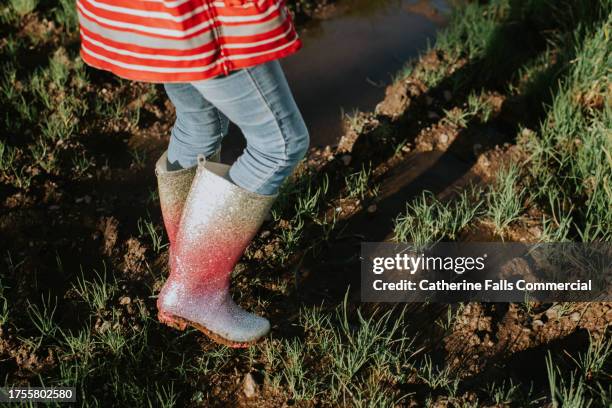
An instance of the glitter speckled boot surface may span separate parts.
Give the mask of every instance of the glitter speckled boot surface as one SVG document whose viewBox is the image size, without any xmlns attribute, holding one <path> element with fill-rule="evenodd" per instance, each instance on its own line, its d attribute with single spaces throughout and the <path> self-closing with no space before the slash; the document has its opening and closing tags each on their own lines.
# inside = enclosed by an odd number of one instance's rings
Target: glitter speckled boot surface
<svg viewBox="0 0 612 408">
<path fill-rule="evenodd" d="M 199 163 L 183 212 L 174 250 L 174 264 L 173 272 L 163 288 L 158 299 L 159 320 L 182 330 L 188 325 L 196 327 L 214 340 L 233 347 L 245 347 L 255 342 L 268 333 L 270 326 L 266 319 L 245 311 L 235 304 L 229 293 L 230 274 L 233 268 L 256 233 L 273 203 L 276 196 L 264 196 L 246 191 L 232 183 L 227 176 L 230 166 L 208 162 L 202 159 Z"/>
<path fill-rule="evenodd" d="M 164 223 L 171 247 L 172 248 L 177 233 L 182 211 L 194 177 L 196 173 L 196 167 L 172 171 L 168 170 L 167 161 L 167 151 L 157 161 L 155 170 L 157 178 L 160 204 Z"/>
<path fill-rule="evenodd" d="M 159 198 L 164 224 L 169 241 L 169 255 L 170 271 L 173 271 L 173 248 L 184 205 L 190 190 L 191 185 L 196 173 L 197 166 L 179 170 L 168 170 L 167 152 L 164 152 L 157 162 L 155 167 L 155 171 L 157 178 Z M 220 150 L 210 157 L 210 161 L 218 162 L 220 158 Z"/>
</svg>

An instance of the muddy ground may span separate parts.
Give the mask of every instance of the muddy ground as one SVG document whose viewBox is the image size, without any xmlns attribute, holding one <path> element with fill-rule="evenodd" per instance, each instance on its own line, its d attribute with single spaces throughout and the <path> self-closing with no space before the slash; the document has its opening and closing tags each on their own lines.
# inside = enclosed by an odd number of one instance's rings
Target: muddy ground
<svg viewBox="0 0 612 408">
<path fill-rule="evenodd" d="M 333 383 L 341 374 L 327 374 L 328 356 L 318 336 L 343 325 L 331 317 L 331 328 L 320 331 L 304 323 L 304 311 L 319 307 L 324 315 L 332 316 L 343 304 L 351 320 L 349 333 L 360 331 L 357 311 L 371 317 L 388 306 L 359 303 L 359 244 L 363 241 L 394 240 L 396 219 L 410 201 L 426 190 L 445 203 L 472 186 L 488 188 L 508 163 L 523 163 L 529 154 L 522 143 L 547 115 L 539 106 L 533 110 L 529 96 L 508 95 L 505 76 L 483 83 L 473 79 L 481 68 L 466 56 L 454 59 L 433 48 L 412 64 L 411 70 L 387 88 L 386 95 L 374 112 L 360 113 L 348 119 L 339 144 L 312 148 L 234 273 L 234 297 L 244 306 L 269 317 L 273 325 L 271 337 L 254 351 L 232 351 L 216 345 L 194 331 L 179 333 L 155 322 L 155 298 L 167 274 L 166 243 L 155 188 L 153 165 L 166 146 L 175 114 L 161 87 L 130 83 L 84 67 L 86 83 L 70 73 L 71 86 L 87 108 L 67 119 L 79 123 L 72 137 L 60 139 L 34 163 L 26 148 L 41 136 L 38 127 L 57 116 L 33 118 L 3 136 L 6 144 L 17 147 L 15 160 L 20 172 L 3 171 L 0 177 L 0 245 L 3 258 L 0 305 L 5 298 L 7 319 L 0 324 L 0 373 L 6 384 L 77 383 L 81 389 L 80 402 L 99 406 L 137 404 L 192 406 L 357 406 L 371 398 L 370 391 L 358 397 L 354 391 L 300 393 L 292 380 L 289 344 L 303 344 L 302 377 L 319 376 Z M 404 323 L 416 345 L 406 357 L 421 362 L 397 368 L 402 380 L 385 375 L 360 377 L 370 366 L 354 372 L 354 384 L 376 377 L 375 387 L 393 390 L 393 398 L 368 405 L 439 406 L 551 406 L 546 356 L 559 356 L 558 364 L 569 373 L 578 353 L 588 352 L 594 341 L 609 341 L 612 304 L 603 302 L 574 304 L 516 304 L 412 305 L 389 312 Z M 44 19 L 40 13 L 23 18 L 15 35 L 33 46 L 21 49 L 22 68 L 12 84 L 18 89 L 31 79 L 25 73 L 50 55 L 75 70 L 73 56 L 78 44 L 64 42 L 56 22 Z M 544 232 L 542 217 L 546 210 L 536 202 L 530 202 L 519 219 L 500 232 L 489 218 L 477 219 L 451 239 L 467 241 L 538 241 Z M 610 370 L 585 379 L 587 387 L 594 388 L 592 405 L 599 406 L 610 396 Z M 493 399 L 493 386 L 508 380 L 520 385 L 514 396 Z M 475 89 L 485 110 L 466 120 L 461 114 Z M 367 185 L 353 185 L 346 180 L 368 168 Z M 432 86 L 423 79 L 423 72 L 442 72 L 443 79 Z M 312 208 L 299 203 L 326 184 Z M 62 89 L 48 89 L 56 102 L 65 97 Z M 439 385 L 432 380 L 452 372 L 453 379 Z M 5 114 L 17 115 L 16 107 L 5 103 Z M 532 55 L 546 47 L 543 43 L 530 45 Z M 472 78 L 468 85 L 457 85 L 456 78 Z M 428 358 L 436 375 L 426 376 Z M 267 357 L 274 348 L 280 351 L 276 359 Z M 73 340 L 79 336 L 92 337 L 92 342 Z M 313 214 L 300 219 L 299 210 Z"/>
</svg>

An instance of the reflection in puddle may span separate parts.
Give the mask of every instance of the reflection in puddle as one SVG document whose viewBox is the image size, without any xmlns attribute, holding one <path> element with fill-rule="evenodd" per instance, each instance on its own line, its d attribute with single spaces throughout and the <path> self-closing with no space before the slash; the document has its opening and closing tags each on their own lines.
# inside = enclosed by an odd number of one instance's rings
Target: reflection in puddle
<svg viewBox="0 0 612 408">
<path fill-rule="evenodd" d="M 414 57 L 425 48 L 443 22 L 443 16 L 448 10 L 445 1 L 409 0 L 347 0 L 339 3 L 341 8 L 330 19 L 314 21 L 304 27 L 301 32 L 304 47 L 300 52 L 282 61 L 287 77 L 310 131 L 312 146 L 333 145 L 339 140 L 342 128 L 341 122 L 342 112 L 351 113 L 356 110 L 371 111 L 384 96 L 385 86 L 390 83 L 392 77 L 409 59 Z M 240 154 L 244 142 L 234 129 L 224 146 L 225 155 L 235 157 Z"/>
</svg>

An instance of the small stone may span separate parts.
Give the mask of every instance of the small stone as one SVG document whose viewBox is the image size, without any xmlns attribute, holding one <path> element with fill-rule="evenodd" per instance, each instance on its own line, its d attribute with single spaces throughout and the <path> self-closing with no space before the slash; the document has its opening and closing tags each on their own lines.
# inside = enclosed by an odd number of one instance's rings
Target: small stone
<svg viewBox="0 0 612 408">
<path fill-rule="evenodd" d="M 243 391 L 247 399 L 248 398 L 253 398 L 257 393 L 257 385 L 253 377 L 250 373 L 248 373 L 244 376 L 243 383 Z"/>
<path fill-rule="evenodd" d="M 98 328 L 98 332 L 100 333 L 104 333 L 110 329 L 111 327 L 111 322 L 109 321 L 104 321 Z"/>
<path fill-rule="evenodd" d="M 411 151 L 411 149 L 408 145 L 404 145 L 401 149 L 401 151 L 407 153 Z"/>
<path fill-rule="evenodd" d="M 535 330 L 538 327 L 544 326 L 544 322 L 541 320 L 537 319 L 532 322 L 532 326 Z"/>
<path fill-rule="evenodd" d="M 570 315 L 570 317 L 571 321 L 576 322 L 580 321 L 581 317 L 580 313 L 579 312 L 575 312 Z"/>
<path fill-rule="evenodd" d="M 260 236 L 263 240 L 264 239 L 268 238 L 271 234 L 272 233 L 268 230 L 264 230 L 261 234 Z"/>
<path fill-rule="evenodd" d="M 445 133 L 441 133 L 438 137 L 438 141 L 442 144 L 446 144 L 448 142 L 449 138 L 447 134 Z"/>
<path fill-rule="evenodd" d="M 119 300 L 120 305 L 127 305 L 131 303 L 131 298 L 127 296 L 123 296 L 125 297 L 121 297 Z"/>
<path fill-rule="evenodd" d="M 376 212 L 377 211 L 377 207 L 376 204 L 371 204 L 371 205 L 367 207 L 367 212 L 371 214 Z"/>
<path fill-rule="evenodd" d="M 558 315 L 558 312 L 556 308 L 552 307 L 553 308 L 549 308 L 545 313 L 546 317 L 550 320 L 554 320 L 557 319 Z"/>
<path fill-rule="evenodd" d="M 529 137 L 535 134 L 536 133 L 532 130 L 528 128 L 523 128 L 521 132 L 522 136 L 527 137 Z"/>
<path fill-rule="evenodd" d="M 347 154 L 341 156 L 341 159 L 344 165 L 347 166 L 351 163 L 352 158 L 351 155 Z"/>
<path fill-rule="evenodd" d="M 447 102 L 451 100 L 452 98 L 452 94 L 449 90 L 445 90 L 443 93 L 444 98 Z"/>
</svg>

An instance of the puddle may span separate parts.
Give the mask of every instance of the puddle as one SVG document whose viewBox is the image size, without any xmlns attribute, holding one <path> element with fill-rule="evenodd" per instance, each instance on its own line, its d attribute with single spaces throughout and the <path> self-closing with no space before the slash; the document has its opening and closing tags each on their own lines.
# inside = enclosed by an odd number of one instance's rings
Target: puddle
<svg viewBox="0 0 612 408">
<path fill-rule="evenodd" d="M 332 145 L 338 142 L 342 132 L 342 112 L 351 113 L 356 110 L 371 111 L 384 96 L 385 87 L 390 83 L 394 74 L 410 59 L 417 56 L 434 37 L 436 32 L 444 23 L 444 16 L 450 11 L 447 3 L 441 0 L 347 0 L 341 2 L 333 16 L 328 19 L 312 21 L 300 30 L 304 46 L 300 52 L 282 61 L 285 72 L 310 132 L 312 146 Z M 245 144 L 237 129 L 233 129 L 224 144 L 224 156 L 231 160 L 239 155 Z"/>
</svg>

